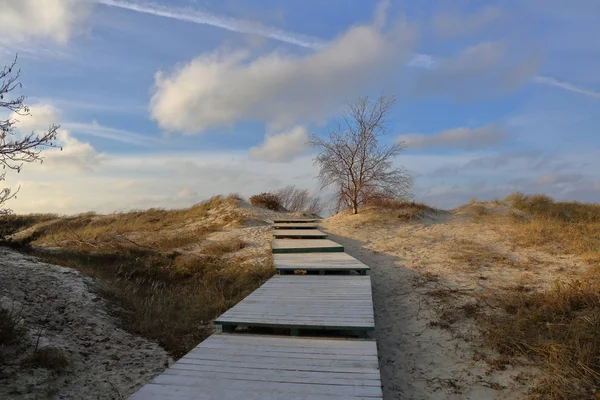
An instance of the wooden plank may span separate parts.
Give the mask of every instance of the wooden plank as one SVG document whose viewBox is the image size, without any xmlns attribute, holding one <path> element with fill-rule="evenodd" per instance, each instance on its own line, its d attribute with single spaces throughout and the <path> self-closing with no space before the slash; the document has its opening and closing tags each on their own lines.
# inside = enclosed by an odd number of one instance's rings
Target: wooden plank
<svg viewBox="0 0 600 400">
<path fill-rule="evenodd" d="M 217 334 L 211 336 L 147 385 L 131 396 L 130 400 L 162 399 L 166 398 L 177 400 L 189 399 L 214 400 L 246 399 L 251 400 L 304 400 L 308 399 L 323 400 L 365 400 L 382 399 L 376 344 L 372 341 L 305 338 L 293 338 L 273 336 Z M 284 351 L 268 351 L 271 344 L 274 348 L 304 350 L 304 358 L 292 358 Z M 352 351 L 356 353 L 350 361 L 346 355 L 338 355 L 337 351 Z M 327 357 L 323 357 L 323 351 L 328 351 Z"/>
<path fill-rule="evenodd" d="M 370 276 L 307 276 L 283 275 L 274 277 L 215 320 L 215 324 L 222 325 L 270 327 L 300 329 L 363 331 L 374 329 L 373 307 Z"/>
<path fill-rule="evenodd" d="M 274 254 L 273 256 L 275 269 L 279 271 L 292 271 L 296 270 L 317 271 L 366 271 L 371 268 L 346 253 L 310 253 L 308 254 Z"/>
<path fill-rule="evenodd" d="M 273 220 L 273 223 L 315 223 L 319 221 L 319 219 L 315 219 L 297 218 L 279 218 Z"/>
<path fill-rule="evenodd" d="M 285 239 L 283 238 L 292 239 L 323 239 L 327 238 L 327 234 L 318 230 L 313 230 L 291 229 L 274 229 L 273 232 L 273 236 L 277 239 Z"/>
<path fill-rule="evenodd" d="M 302 229 L 300 230 L 309 229 L 317 229 L 318 225 L 311 223 L 277 223 L 273 224 L 273 229 Z"/>
<path fill-rule="evenodd" d="M 343 252 L 344 250 L 343 246 L 335 242 L 328 239 L 304 239 L 300 240 L 296 239 L 276 239 L 272 241 L 272 251 L 274 254 L 289 253 L 304 253 L 327 252 Z"/>
</svg>

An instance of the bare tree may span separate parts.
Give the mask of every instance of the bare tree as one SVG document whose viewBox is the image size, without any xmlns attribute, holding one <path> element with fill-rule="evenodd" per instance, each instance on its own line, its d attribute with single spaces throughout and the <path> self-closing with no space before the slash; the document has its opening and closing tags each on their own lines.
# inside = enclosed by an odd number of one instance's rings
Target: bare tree
<svg viewBox="0 0 600 400">
<path fill-rule="evenodd" d="M 392 96 L 381 96 L 374 102 L 365 96 L 347 104 L 347 110 L 342 114 L 340 122 L 330 130 L 326 139 L 313 134 L 310 143 L 319 149 L 319 153 L 314 160 L 314 164 L 318 166 L 320 170 L 318 177 L 322 187 L 334 186 L 336 190 L 337 205 L 336 212 L 343 206 L 351 208 L 353 213 L 357 214 L 360 206 L 373 196 L 395 199 L 409 198 L 413 180 L 408 171 L 401 167 L 394 167 L 393 159 L 406 147 L 404 141 L 386 145 L 379 141 L 387 132 L 387 116 L 396 99 Z"/>
<path fill-rule="evenodd" d="M 41 134 L 33 132 L 26 134 L 20 134 L 15 129 L 15 125 L 19 122 L 14 116 L 24 116 L 29 115 L 29 108 L 23 104 L 25 97 L 21 95 L 13 98 L 8 98 L 15 89 L 23 87 L 19 81 L 21 71 L 15 69 L 17 62 L 17 56 L 14 61 L 0 70 L 0 110 L 5 109 L 10 113 L 6 120 L 0 119 L 0 165 L 3 171 L 0 175 L 0 182 L 5 180 L 6 170 L 20 172 L 23 164 L 43 160 L 40 154 L 44 147 L 57 147 L 53 142 L 56 138 L 58 125 L 51 124 L 47 131 Z M 9 188 L 0 188 L 0 215 L 9 213 L 11 211 L 1 208 L 6 202 L 16 196 L 19 188 L 14 191 Z"/>
<path fill-rule="evenodd" d="M 308 190 L 304 189 L 300 189 L 293 185 L 289 185 L 273 192 L 279 199 L 283 208 L 291 212 L 305 211 L 317 214 L 322 213 L 323 206 L 320 197 L 310 195 Z"/>
</svg>

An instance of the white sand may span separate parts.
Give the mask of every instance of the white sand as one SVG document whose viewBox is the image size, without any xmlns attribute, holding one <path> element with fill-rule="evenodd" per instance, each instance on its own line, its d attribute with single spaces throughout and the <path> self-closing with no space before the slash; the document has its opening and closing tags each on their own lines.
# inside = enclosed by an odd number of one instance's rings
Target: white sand
<svg viewBox="0 0 600 400">
<path fill-rule="evenodd" d="M 480 346 L 478 333 L 473 319 L 463 318 L 447 330 L 429 324 L 440 320 L 440 312 L 453 312 L 458 306 L 475 301 L 474 295 L 485 290 L 497 290 L 519 284 L 541 287 L 551 283 L 558 275 L 563 276 L 569 271 L 576 272 L 582 265 L 575 257 L 560 257 L 529 249 L 522 249 L 513 245 L 500 233 L 483 223 L 478 223 L 465 214 L 444 213 L 414 223 L 401 223 L 395 215 L 384 217 L 365 212 L 356 216 L 338 215 L 325 220 L 322 225 L 329 234 L 331 239 L 344 245 L 347 252 L 371 267 L 376 323 L 375 337 L 378 343 L 384 398 L 389 399 L 515 399 L 523 397 L 527 389 L 522 381 L 532 383 L 533 379 L 515 380 L 521 373 L 535 378 L 535 369 L 526 366 L 508 367 L 502 371 L 495 370 L 477 354 L 481 351 L 493 360 L 495 353 Z M 467 267 L 449 258 L 459 239 L 475 241 L 516 260 L 535 260 L 538 265 L 522 270 L 511 268 Z M 440 289 L 454 292 L 441 300 L 431 296 L 431 292 Z"/>
<path fill-rule="evenodd" d="M 49 398 L 72 399 L 115 399 L 126 398 L 155 375 L 163 371 L 172 361 L 166 352 L 158 344 L 126 332 L 118 327 L 118 322 L 108 314 L 105 302 L 89 290 L 92 280 L 71 269 L 44 263 L 33 257 L 26 256 L 4 248 L 0 248 L 0 301 L 3 308 L 21 313 L 29 333 L 29 345 L 24 344 L 17 348 L 0 348 L 0 357 L 4 356 L 8 363 L 0 371 L 0 399 L 42 399 Z M 29 353 L 40 335 L 39 347 L 51 346 L 61 349 L 68 358 L 70 364 L 65 374 L 55 375 L 44 368 L 22 369 L 18 364 Z"/>
</svg>

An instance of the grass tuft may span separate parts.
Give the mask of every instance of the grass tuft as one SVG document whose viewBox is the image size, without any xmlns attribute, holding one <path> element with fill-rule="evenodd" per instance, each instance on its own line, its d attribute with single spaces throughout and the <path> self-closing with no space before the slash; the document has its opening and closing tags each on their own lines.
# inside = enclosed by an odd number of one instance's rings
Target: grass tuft
<svg viewBox="0 0 600 400">
<path fill-rule="evenodd" d="M 35 351 L 24 359 L 21 363 L 22 367 L 35 368 L 44 368 L 59 373 L 64 372 L 69 365 L 69 361 L 62 349 L 51 347 L 44 347 L 35 350 Z"/>
<path fill-rule="evenodd" d="M 484 317 L 484 339 L 504 356 L 525 356 L 535 361 L 539 361 L 545 371 L 533 394 L 545 399 L 558 399 L 591 398 L 596 388 L 600 387 L 600 283 L 574 281 L 569 283 L 559 282 L 551 290 L 535 292 L 531 291 L 514 290 L 491 296 L 486 300 L 499 307 L 502 312 Z"/>
<path fill-rule="evenodd" d="M 20 315 L 16 312 L 7 310 L 3 308 L 0 308 L 0 346 L 8 345 L 17 343 L 25 337 L 26 330 L 22 323 Z"/>
</svg>

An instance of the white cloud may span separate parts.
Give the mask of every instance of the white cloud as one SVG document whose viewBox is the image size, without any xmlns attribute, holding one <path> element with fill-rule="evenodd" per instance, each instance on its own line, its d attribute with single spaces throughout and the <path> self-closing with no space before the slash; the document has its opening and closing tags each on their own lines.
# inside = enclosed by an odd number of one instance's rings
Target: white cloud
<svg viewBox="0 0 600 400">
<path fill-rule="evenodd" d="M 308 147 L 308 134 L 303 126 L 298 126 L 288 131 L 276 134 L 266 136 L 264 142 L 259 146 L 250 148 L 249 157 L 254 160 L 261 160 L 274 163 L 290 162 L 299 155 L 306 151 Z"/>
<path fill-rule="evenodd" d="M 398 137 L 398 141 L 404 141 L 410 149 L 444 148 L 449 149 L 461 149 L 472 150 L 484 148 L 500 143 L 505 137 L 507 133 L 492 124 L 480 127 L 474 128 L 461 127 L 447 130 L 431 135 L 416 134 L 402 135 Z"/>
<path fill-rule="evenodd" d="M 179 8 L 145 2 L 133 1 L 109 0 L 94 0 L 99 4 L 167 18 L 203 25 L 207 25 L 235 32 L 251 34 L 264 37 L 299 46 L 311 48 L 319 48 L 325 44 L 322 40 L 272 27 L 265 26 L 256 22 L 241 20 L 225 16 L 217 15 L 207 11 L 196 10 L 189 8 Z"/>
<path fill-rule="evenodd" d="M 44 148 L 42 154 L 43 160 L 43 164 L 33 163 L 28 165 L 23 168 L 41 171 L 47 171 L 51 169 L 77 171 L 89 170 L 103 160 L 104 156 L 97 153 L 95 149 L 88 143 L 79 140 L 72 136 L 70 132 L 66 129 L 61 128 L 57 132 L 57 137 L 53 142 L 56 148 Z M 10 117 L 18 121 L 15 125 L 18 134 L 17 139 L 34 131 L 37 133 L 47 132 L 50 125 L 59 123 L 60 111 L 49 104 L 37 104 L 29 107 L 29 114 L 25 115 L 12 114 Z"/>
<path fill-rule="evenodd" d="M 56 144 L 62 148 L 52 148 L 44 150 L 42 154 L 44 159 L 42 164 L 38 165 L 34 164 L 31 165 L 32 169 L 37 169 L 45 171 L 52 170 L 81 172 L 82 171 L 90 171 L 97 165 L 104 160 L 105 156 L 99 153 L 88 143 L 80 141 L 70 135 L 68 131 L 62 129 L 58 131 Z"/>
<path fill-rule="evenodd" d="M 80 23 L 87 17 L 89 10 L 89 1 L 83 0 L 0 0 L 0 41 L 9 43 L 22 42 L 33 39 L 48 39 L 61 44 L 66 43 L 74 31 L 78 29 Z"/>
<path fill-rule="evenodd" d="M 35 105 L 29 106 L 29 113 L 25 115 L 20 115 L 13 112 L 10 118 L 17 121 L 14 126 L 25 135 L 34 131 L 46 131 L 53 124 L 57 123 L 59 116 L 58 110 L 51 105 L 47 104 L 37 104 Z"/>
<path fill-rule="evenodd" d="M 541 76 L 537 76 L 532 79 L 535 83 L 557 87 L 566 90 L 577 93 L 586 95 L 595 98 L 600 99 L 600 92 L 585 88 L 580 87 L 575 85 L 568 82 L 560 81 L 556 79 L 549 77 Z"/>
<path fill-rule="evenodd" d="M 504 14 L 500 8 L 495 6 L 486 6 L 470 14 L 462 14 L 455 12 L 447 11 L 443 11 L 436 14 L 433 19 L 433 27 L 438 37 L 449 39 L 463 36 L 472 35 L 485 29 L 500 21 Z"/>
<path fill-rule="evenodd" d="M 116 141 L 124 143 L 133 144 L 144 146 L 150 146 L 154 145 L 165 144 L 164 140 L 125 130 L 113 128 L 101 125 L 96 121 L 92 121 L 92 123 L 85 123 L 67 122 L 62 126 L 78 135 L 87 135 Z"/>
<path fill-rule="evenodd" d="M 467 48 L 451 58 L 435 60 L 434 67 L 423 71 L 417 83 L 417 92 L 422 95 L 428 95 L 440 93 L 463 99 L 479 94 L 488 95 L 496 91 L 503 91 L 514 88 L 534 75 L 538 67 L 538 58 L 536 54 L 531 54 L 517 57 L 509 53 L 506 45 L 501 42 L 483 42 Z"/>
<path fill-rule="evenodd" d="M 411 29 L 401 24 L 395 24 L 394 28 L 386 33 L 381 32 L 371 26 L 355 26 L 320 50 L 308 55 L 300 56 L 277 52 L 254 57 L 244 50 L 232 51 L 220 50 L 199 56 L 187 64 L 176 68 L 169 73 L 160 72 L 156 74 L 156 89 L 150 104 L 151 115 L 163 129 L 193 134 L 212 126 L 227 126 L 243 120 L 260 121 L 266 120 L 272 129 L 282 129 L 299 123 L 320 120 L 336 110 L 343 101 L 370 89 L 379 88 L 382 83 L 391 84 L 397 71 L 402 65 L 413 36 Z"/>
</svg>

